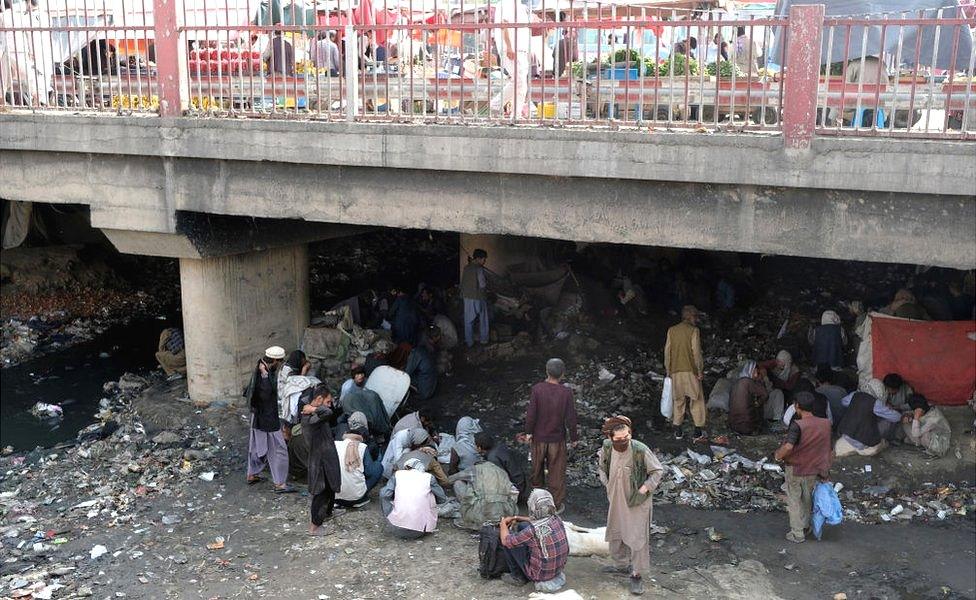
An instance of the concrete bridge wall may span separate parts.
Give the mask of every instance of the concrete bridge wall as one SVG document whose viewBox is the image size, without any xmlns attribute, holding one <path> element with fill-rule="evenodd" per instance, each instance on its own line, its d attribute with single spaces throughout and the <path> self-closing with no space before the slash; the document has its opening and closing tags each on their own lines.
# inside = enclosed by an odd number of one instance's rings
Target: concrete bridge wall
<svg viewBox="0 0 976 600">
<path fill-rule="evenodd" d="M 509 235 L 974 268 L 976 258 L 976 144 L 911 140 L 816 138 L 810 151 L 787 151 L 778 137 L 739 135 L 296 122 L 248 120 L 49 115 L 0 115 L 0 197 L 12 200 L 90 204 L 92 221 L 123 251 L 180 258 L 190 394 L 195 401 L 236 400 L 253 361 L 268 344 L 295 347 L 308 317 L 307 241 L 356 233 L 372 226 L 436 229 L 478 235 Z"/>
</svg>

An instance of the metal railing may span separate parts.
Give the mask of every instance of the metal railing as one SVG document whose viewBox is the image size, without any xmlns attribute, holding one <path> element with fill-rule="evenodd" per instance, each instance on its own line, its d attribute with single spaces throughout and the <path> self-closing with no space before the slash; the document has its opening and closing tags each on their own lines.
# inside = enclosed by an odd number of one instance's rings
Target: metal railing
<svg viewBox="0 0 976 600">
<path fill-rule="evenodd" d="M 786 16 L 728 20 L 706 11 L 692 13 L 586 0 L 540 0 L 532 11 L 517 0 L 459 0 L 449 5 L 438 0 L 385 0 L 374 6 L 369 0 L 331 12 L 320 12 L 295 0 L 204 0 L 128 0 L 110 7 L 105 0 L 52 0 L 46 5 L 15 4 L 0 14 L 0 110 L 39 110 L 340 120 L 781 132 L 789 147 L 807 147 L 813 135 L 876 135 L 976 139 L 973 19 L 953 14 L 878 15 L 859 18 L 824 18 L 823 6 L 796 6 Z"/>
</svg>

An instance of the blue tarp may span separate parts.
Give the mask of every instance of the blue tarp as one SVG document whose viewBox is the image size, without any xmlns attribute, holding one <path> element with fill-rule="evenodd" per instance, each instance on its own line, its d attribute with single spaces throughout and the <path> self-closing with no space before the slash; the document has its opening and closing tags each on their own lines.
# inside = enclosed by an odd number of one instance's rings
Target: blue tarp
<svg viewBox="0 0 976 600">
<path fill-rule="evenodd" d="M 863 56 L 878 56 L 885 54 L 895 58 L 901 43 L 901 61 L 903 65 L 914 66 L 916 42 L 921 38 L 920 53 L 916 64 L 960 72 L 969 70 L 973 62 L 973 33 L 965 25 L 927 25 L 916 27 L 888 25 L 882 41 L 882 19 L 927 18 L 954 19 L 964 16 L 956 0 L 779 0 L 776 15 L 787 15 L 791 6 L 825 4 L 827 17 L 875 17 L 880 24 L 866 27 L 850 26 L 850 42 L 845 51 L 846 27 L 834 27 L 833 42 L 828 56 L 829 30 L 825 29 L 822 43 L 821 64 L 860 60 L 863 42 Z M 771 54 L 775 63 L 784 64 L 782 36 L 777 36 Z M 958 39 L 958 48 L 953 62 L 954 39 Z M 937 40 L 937 52 L 932 60 Z"/>
<path fill-rule="evenodd" d="M 814 489 L 811 517 L 811 525 L 814 536 L 820 541 L 824 523 L 830 525 L 839 525 L 843 519 L 843 510 L 837 494 L 832 484 L 820 481 Z"/>
</svg>

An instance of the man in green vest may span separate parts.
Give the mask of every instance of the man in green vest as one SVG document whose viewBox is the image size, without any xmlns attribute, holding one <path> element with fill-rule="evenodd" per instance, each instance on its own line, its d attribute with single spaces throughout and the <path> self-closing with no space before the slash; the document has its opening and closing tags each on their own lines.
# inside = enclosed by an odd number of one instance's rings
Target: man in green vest
<svg viewBox="0 0 976 600">
<path fill-rule="evenodd" d="M 663 467 L 656 457 L 646 445 L 632 438 L 631 420 L 627 417 L 618 415 L 606 420 L 602 429 L 603 434 L 607 437 L 598 453 L 599 477 L 606 488 L 609 505 L 606 535 L 614 565 L 603 568 L 603 572 L 630 576 L 630 593 L 641 596 L 644 592 L 642 576 L 650 570 L 649 545 L 649 531 L 652 513 L 651 495 L 658 485 L 663 475 Z"/>
</svg>

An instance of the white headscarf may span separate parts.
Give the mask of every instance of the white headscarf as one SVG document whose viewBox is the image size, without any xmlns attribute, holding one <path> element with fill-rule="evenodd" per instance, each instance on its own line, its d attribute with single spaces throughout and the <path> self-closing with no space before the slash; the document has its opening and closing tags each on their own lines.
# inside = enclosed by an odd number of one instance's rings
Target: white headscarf
<svg viewBox="0 0 976 600">
<path fill-rule="evenodd" d="M 555 514 L 556 509 L 553 496 L 548 490 L 536 488 L 532 490 L 527 501 L 530 517 L 534 520 L 544 519 Z"/>
<path fill-rule="evenodd" d="M 784 381 L 788 379 L 793 373 L 794 368 L 792 355 L 786 350 L 781 350 L 776 357 L 777 361 L 781 362 L 783 366 L 776 372 L 777 377 Z"/>
<path fill-rule="evenodd" d="M 456 438 L 454 449 L 460 460 L 460 467 L 462 470 L 471 466 L 478 461 L 479 455 L 475 446 L 475 435 L 483 431 L 478 419 L 467 416 L 460 418 L 456 427 Z"/>
<path fill-rule="evenodd" d="M 867 382 L 862 390 L 870 394 L 877 400 L 884 400 L 886 396 L 886 390 L 882 381 L 878 379 L 874 378 Z"/>
<path fill-rule="evenodd" d="M 756 369 L 756 361 L 752 360 L 748 360 L 744 365 L 741 370 L 739 374 L 739 378 L 752 378 Z"/>
<path fill-rule="evenodd" d="M 841 319 L 839 315 L 835 311 L 831 310 L 827 310 L 822 313 L 821 322 L 822 325 L 841 325 Z"/>
<path fill-rule="evenodd" d="M 549 519 L 556 515 L 556 509 L 552 495 L 548 490 L 536 488 L 532 490 L 527 502 L 533 529 L 544 558 L 549 558 L 547 540 L 554 533 Z"/>
<path fill-rule="evenodd" d="M 411 430 L 405 429 L 393 435 L 388 444 L 382 460 L 382 464 L 384 469 L 384 476 L 388 478 L 392 475 L 393 467 L 403 454 L 409 450 L 411 439 Z"/>
</svg>

